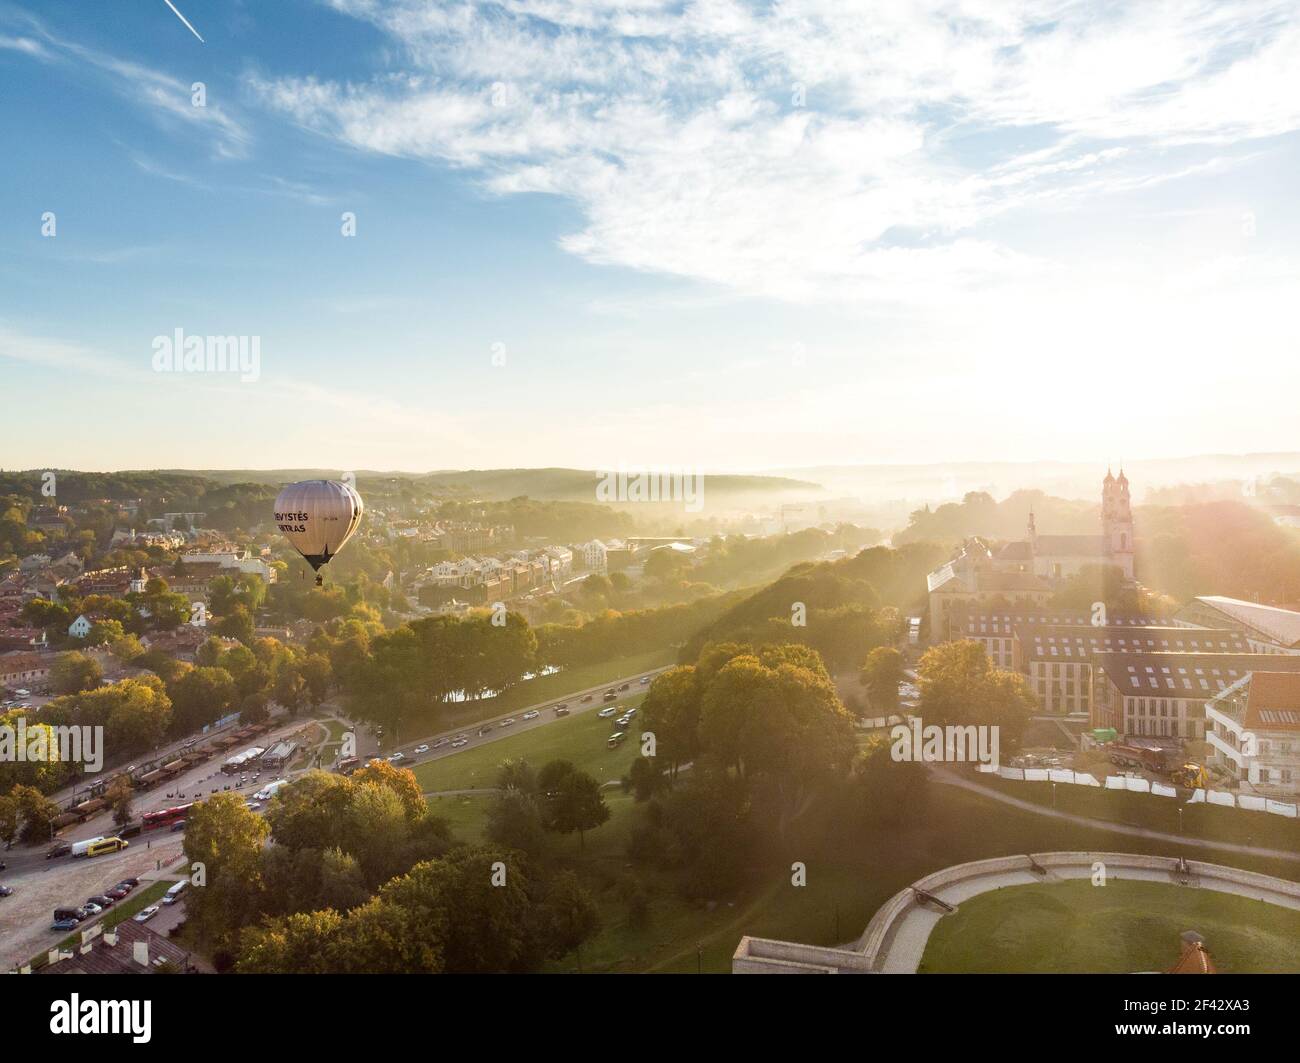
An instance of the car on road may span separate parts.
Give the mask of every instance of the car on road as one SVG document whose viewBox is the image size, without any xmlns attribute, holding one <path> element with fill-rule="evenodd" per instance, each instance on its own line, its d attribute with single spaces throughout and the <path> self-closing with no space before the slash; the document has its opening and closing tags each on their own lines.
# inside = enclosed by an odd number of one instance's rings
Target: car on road
<svg viewBox="0 0 1300 1063">
<path fill-rule="evenodd" d="M 593 695 L 587 694 L 582 697 L 581 700 L 583 702 L 589 702 L 593 700 Z"/>
<path fill-rule="evenodd" d="M 460 748 L 468 744 L 468 738 L 458 738 L 451 743 L 451 748 Z"/>
<path fill-rule="evenodd" d="M 603 696 L 603 700 L 606 702 L 610 702 L 616 700 L 617 694 L 612 691 L 607 691 Z"/>
<path fill-rule="evenodd" d="M 62 919 L 54 922 L 50 927 L 50 931 L 65 932 L 75 930 L 78 925 L 78 921 L 74 919 Z"/>
<path fill-rule="evenodd" d="M 54 858 L 69 854 L 72 850 L 71 844 L 66 842 L 59 842 L 52 846 L 45 854 L 46 859 Z"/>
<path fill-rule="evenodd" d="M 184 832 L 186 825 L 186 821 L 182 820 L 173 824 L 170 829 L 170 833 Z"/>
<path fill-rule="evenodd" d="M 143 909 L 133 917 L 135 922 L 143 923 L 148 921 L 158 914 L 160 907 L 156 904 Z"/>
<path fill-rule="evenodd" d="M 493 728 L 491 724 L 480 727 L 477 734 L 481 737 L 491 732 Z"/>
<path fill-rule="evenodd" d="M 262 806 L 261 802 L 254 800 L 249 800 L 245 802 L 245 807 L 250 811 L 256 812 L 261 810 Z"/>
<path fill-rule="evenodd" d="M 426 753 L 430 751 L 430 746 L 427 744 L 422 744 L 416 747 L 413 751 L 414 756 Z"/>
<path fill-rule="evenodd" d="M 513 725 L 517 722 L 515 718 L 508 718 L 499 724 L 500 727 L 507 727 Z"/>
<path fill-rule="evenodd" d="M 541 713 L 537 710 L 531 710 L 524 713 L 521 718 L 526 721 L 538 718 Z"/>
<path fill-rule="evenodd" d="M 613 717 L 618 711 L 614 706 L 600 710 L 597 714 L 598 717 L 607 719 Z"/>
<path fill-rule="evenodd" d="M 11 887 L 0 885 L 0 898 L 11 896 L 14 892 Z"/>
<path fill-rule="evenodd" d="M 642 685 L 649 685 L 651 681 L 651 676 L 644 676 L 640 678 L 639 683 Z"/>
<path fill-rule="evenodd" d="M 618 687 L 618 691 L 627 691 L 630 687 L 630 683 L 624 683 Z"/>
<path fill-rule="evenodd" d="M 387 757 L 387 762 L 394 763 L 405 759 L 404 754 L 400 752 L 397 752 Z"/>
<path fill-rule="evenodd" d="M 437 740 L 433 743 L 431 748 L 435 750 L 447 746 L 451 740 L 446 737 L 444 737 Z"/>
<path fill-rule="evenodd" d="M 570 714 L 569 708 L 565 705 L 558 705 L 553 709 L 555 717 L 564 717 Z"/>
<path fill-rule="evenodd" d="M 560 710 L 564 710 L 568 709 L 568 703 L 559 703 L 553 707 L 557 714 Z"/>
<path fill-rule="evenodd" d="M 455 736 L 455 740 L 467 740 L 468 736 L 466 732 L 462 732 Z"/>
</svg>

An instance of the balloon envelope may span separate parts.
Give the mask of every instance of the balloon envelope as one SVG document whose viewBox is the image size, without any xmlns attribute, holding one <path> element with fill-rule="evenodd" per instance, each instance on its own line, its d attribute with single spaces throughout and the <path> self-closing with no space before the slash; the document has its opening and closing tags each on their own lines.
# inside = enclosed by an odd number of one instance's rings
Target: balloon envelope
<svg viewBox="0 0 1300 1063">
<path fill-rule="evenodd" d="M 279 529 L 294 548 L 317 570 L 337 554 L 359 526 L 364 508 L 360 495 L 348 484 L 330 480 L 311 480 L 291 484 L 282 489 L 275 502 L 275 520 Z"/>
</svg>

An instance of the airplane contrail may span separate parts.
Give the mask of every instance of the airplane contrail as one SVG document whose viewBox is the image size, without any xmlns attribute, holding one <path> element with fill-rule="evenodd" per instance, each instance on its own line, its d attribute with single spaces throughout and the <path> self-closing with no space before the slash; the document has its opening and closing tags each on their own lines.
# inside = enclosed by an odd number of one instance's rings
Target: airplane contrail
<svg viewBox="0 0 1300 1063">
<path fill-rule="evenodd" d="M 201 43 L 205 43 L 202 37 L 192 25 L 170 0 L 163 0 L 173 12 Z"/>
</svg>

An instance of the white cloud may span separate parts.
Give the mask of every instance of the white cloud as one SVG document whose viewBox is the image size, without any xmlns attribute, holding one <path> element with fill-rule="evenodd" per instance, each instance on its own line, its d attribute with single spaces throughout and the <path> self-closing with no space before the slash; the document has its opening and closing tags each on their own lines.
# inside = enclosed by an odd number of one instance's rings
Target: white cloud
<svg viewBox="0 0 1300 1063">
<path fill-rule="evenodd" d="M 561 245 L 585 259 L 722 284 L 746 293 L 804 301 L 822 298 L 906 302 L 946 300 L 991 282 L 1019 282 L 1035 257 L 976 230 L 1025 203 L 1127 190 L 1196 170 L 1205 160 L 1170 162 L 1166 149 L 1188 144 L 1223 145 L 1300 128 L 1300 95 L 1292 91 L 1300 44 L 1294 4 L 1247 0 L 1230 3 L 1159 2 L 1123 5 L 1042 0 L 958 0 L 873 5 L 870 12 L 838 0 L 784 0 L 778 3 L 536 0 L 428 5 L 410 0 L 327 0 L 335 9 L 377 25 L 400 48 L 402 66 L 359 85 L 251 75 L 247 83 L 268 105 L 304 126 L 364 150 L 471 168 L 497 193 L 548 192 L 573 199 L 587 221 Z M 1003 138 L 973 160 L 953 144 L 962 134 Z M 1016 146 L 1031 132 L 1040 145 L 1027 151 Z"/>
<path fill-rule="evenodd" d="M 7 11 L 4 16 L 25 28 L 26 35 L 18 37 L 0 36 L 0 48 L 18 51 L 47 64 L 62 64 L 90 70 L 101 76 L 114 92 L 142 106 L 161 124 L 170 128 L 191 130 L 210 136 L 215 156 L 226 158 L 241 158 L 247 155 L 252 137 L 245 126 L 220 105 L 210 102 L 200 108 L 191 102 L 191 84 L 148 67 L 56 37 L 38 19 L 24 12 Z"/>
</svg>

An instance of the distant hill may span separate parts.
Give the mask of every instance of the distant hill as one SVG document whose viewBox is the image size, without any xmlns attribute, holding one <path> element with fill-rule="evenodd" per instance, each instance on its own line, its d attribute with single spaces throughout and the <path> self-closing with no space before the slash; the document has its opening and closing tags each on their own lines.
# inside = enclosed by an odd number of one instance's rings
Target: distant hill
<svg viewBox="0 0 1300 1063">
<path fill-rule="evenodd" d="M 427 473 L 411 473 L 371 470 L 353 470 L 363 495 L 391 484 L 396 491 L 403 482 L 436 493 L 490 499 L 506 499 L 523 496 L 541 500 L 593 501 L 595 488 L 603 473 L 597 471 L 562 468 L 517 468 L 477 470 L 439 470 Z M 784 477 L 753 475 L 711 474 L 705 471 L 705 491 L 709 497 L 729 499 L 748 494 L 805 494 L 822 490 L 818 483 Z M 201 476 L 222 483 L 258 483 L 279 484 L 305 479 L 338 478 L 341 469 L 303 469 L 270 470 L 202 470 L 198 471 L 158 470 L 162 475 Z"/>
</svg>

